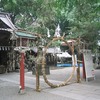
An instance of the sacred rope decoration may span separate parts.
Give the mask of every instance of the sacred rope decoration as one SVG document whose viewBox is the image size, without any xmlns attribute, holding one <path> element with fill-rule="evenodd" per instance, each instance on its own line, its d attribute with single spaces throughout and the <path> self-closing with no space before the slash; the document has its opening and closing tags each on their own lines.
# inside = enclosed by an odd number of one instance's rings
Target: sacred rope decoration
<svg viewBox="0 0 100 100">
<path fill-rule="evenodd" d="M 50 87 L 54 88 L 64 86 L 68 84 L 68 83 L 72 78 L 74 74 L 75 70 L 75 58 L 74 51 L 74 47 L 73 42 L 71 46 L 67 41 L 65 41 L 63 37 L 58 37 L 56 38 L 55 38 L 49 42 L 45 48 L 44 52 L 43 53 L 42 66 L 42 73 L 45 81 Z M 66 43 L 70 49 L 73 57 L 74 59 L 74 63 L 72 67 L 73 67 L 72 73 L 70 74 L 69 78 L 65 80 L 66 81 L 59 83 L 61 84 L 54 84 L 50 82 L 47 78 L 45 71 L 45 69 L 46 59 L 45 61 L 46 52 L 48 48 L 53 42 L 58 41 L 58 40 L 62 41 Z"/>
</svg>

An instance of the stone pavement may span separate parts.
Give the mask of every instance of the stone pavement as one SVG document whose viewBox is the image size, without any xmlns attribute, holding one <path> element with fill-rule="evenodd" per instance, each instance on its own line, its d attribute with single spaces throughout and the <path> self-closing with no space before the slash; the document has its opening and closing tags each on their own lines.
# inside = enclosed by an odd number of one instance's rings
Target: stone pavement
<svg viewBox="0 0 100 100">
<path fill-rule="evenodd" d="M 52 100 L 84 100 L 82 99 L 89 100 L 100 100 L 100 70 L 98 69 L 99 70 L 95 70 L 96 79 L 92 81 L 88 82 L 86 82 L 83 80 L 80 82 L 82 83 L 75 83 L 76 77 L 74 76 L 72 80 L 72 84 L 67 85 L 62 87 L 56 88 L 50 88 L 44 81 L 42 75 L 41 78 L 41 82 L 40 80 L 41 86 L 41 92 L 36 92 L 35 89 L 35 76 L 30 72 L 26 72 L 25 75 L 25 89 L 26 93 L 22 95 L 18 94 L 19 88 L 19 73 L 17 72 L 10 73 L 0 74 L 0 100 Z M 66 70 L 65 68 L 63 69 L 52 70 L 50 73 L 50 75 L 47 75 L 48 78 L 50 82 L 55 83 L 53 84 L 62 82 L 65 78 L 66 76 L 67 78 L 71 71 L 71 68 L 67 68 Z M 81 77 L 82 79 L 82 74 L 81 73 Z M 66 72 L 67 70 L 67 74 Z"/>
<path fill-rule="evenodd" d="M 26 87 L 26 93 L 22 95 L 18 94 L 19 89 L 18 91 L 18 85 L 17 84 L 13 84 L 12 82 L 1 81 L 0 79 L 0 100 L 73 100 L 73 99 L 60 96 L 46 92 L 42 91 L 41 92 L 37 92 L 33 89 L 32 88 Z"/>
</svg>

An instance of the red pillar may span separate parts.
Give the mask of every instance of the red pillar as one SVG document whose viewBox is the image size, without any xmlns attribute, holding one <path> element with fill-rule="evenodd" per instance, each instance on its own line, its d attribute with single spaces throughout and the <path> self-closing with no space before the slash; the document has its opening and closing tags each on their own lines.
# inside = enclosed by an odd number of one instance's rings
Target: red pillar
<svg viewBox="0 0 100 100">
<path fill-rule="evenodd" d="M 20 65 L 20 92 L 23 92 L 25 88 L 24 83 L 24 52 L 21 52 L 21 56 Z"/>
<path fill-rule="evenodd" d="M 85 68 L 84 59 L 84 55 L 82 55 L 83 57 L 82 58 L 83 70 L 83 78 L 86 79 L 86 75 Z"/>
</svg>

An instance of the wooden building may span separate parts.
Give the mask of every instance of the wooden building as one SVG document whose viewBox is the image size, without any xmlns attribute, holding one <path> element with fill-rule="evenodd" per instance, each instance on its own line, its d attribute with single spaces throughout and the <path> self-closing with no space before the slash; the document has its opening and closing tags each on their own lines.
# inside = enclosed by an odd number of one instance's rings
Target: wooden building
<svg viewBox="0 0 100 100">
<path fill-rule="evenodd" d="M 14 56 L 15 58 L 14 51 L 15 53 L 14 48 L 17 47 L 21 47 L 19 46 L 23 47 L 21 46 L 25 47 L 29 47 L 32 45 L 29 45 L 30 43 L 31 42 L 37 37 L 24 31 L 22 31 L 18 30 L 12 22 L 10 16 L 10 15 L 11 14 L 7 13 L 0 12 L 0 73 L 4 73 L 5 71 L 9 70 L 11 71 L 15 69 L 15 61 Z"/>
</svg>

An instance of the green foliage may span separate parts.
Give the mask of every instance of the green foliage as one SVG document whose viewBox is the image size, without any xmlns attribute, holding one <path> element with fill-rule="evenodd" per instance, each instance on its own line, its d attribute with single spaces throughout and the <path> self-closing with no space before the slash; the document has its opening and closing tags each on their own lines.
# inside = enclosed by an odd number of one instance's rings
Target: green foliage
<svg viewBox="0 0 100 100">
<path fill-rule="evenodd" d="M 66 39 L 73 38 L 81 37 L 84 40 L 91 43 L 92 45 L 89 46 L 94 47 L 96 44 L 97 40 L 100 40 L 100 35 L 99 37 L 98 31 L 100 31 L 100 0 L 1 0 L 0 3 L 0 8 L 4 10 L 3 11 L 9 12 L 15 15 L 14 16 L 15 23 L 18 27 L 23 28 L 27 30 L 32 32 L 36 32 L 41 34 L 46 35 L 47 31 L 46 28 L 48 28 L 50 29 L 50 33 L 53 37 L 55 29 L 58 23 L 60 24 L 62 34 L 65 33 L 66 33 Z M 72 34 L 68 34 L 71 32 L 72 32 Z"/>
<path fill-rule="evenodd" d="M 61 41 L 60 40 L 52 42 L 52 45 L 51 46 L 55 47 L 53 46 L 57 47 L 60 47 L 61 45 Z"/>
</svg>

